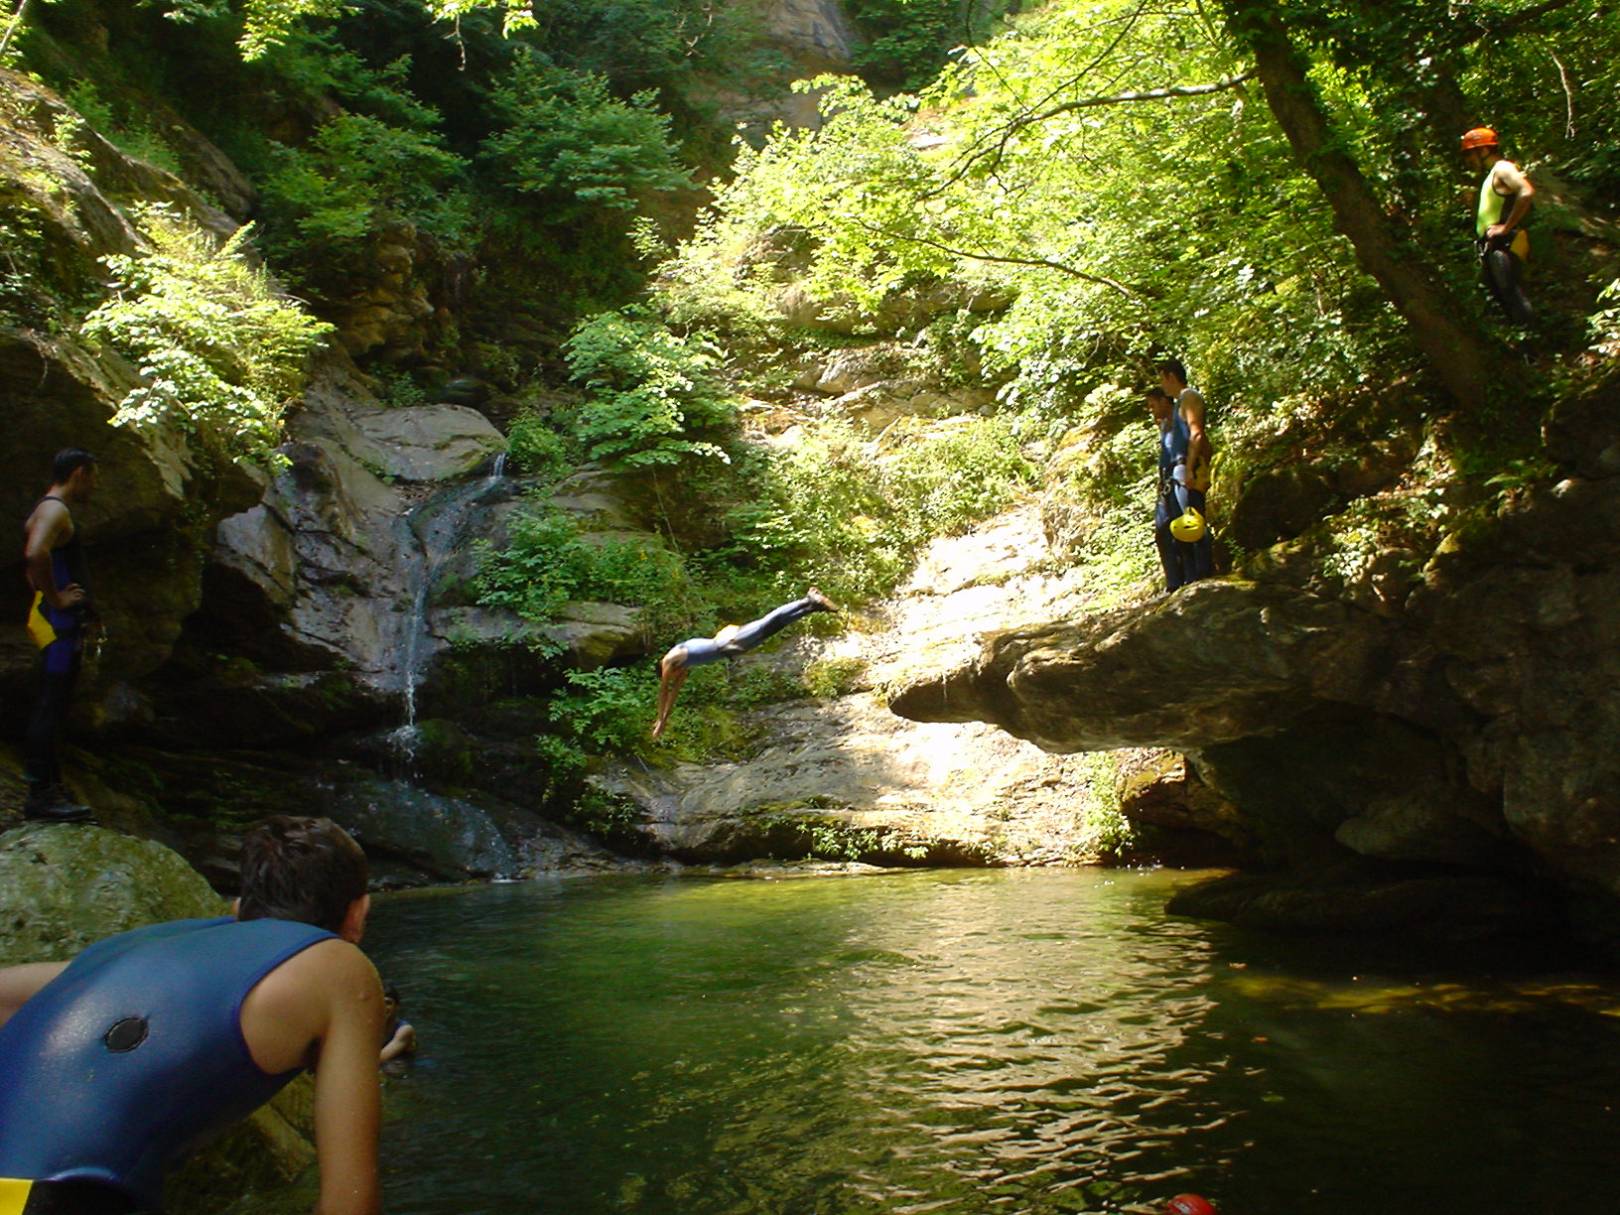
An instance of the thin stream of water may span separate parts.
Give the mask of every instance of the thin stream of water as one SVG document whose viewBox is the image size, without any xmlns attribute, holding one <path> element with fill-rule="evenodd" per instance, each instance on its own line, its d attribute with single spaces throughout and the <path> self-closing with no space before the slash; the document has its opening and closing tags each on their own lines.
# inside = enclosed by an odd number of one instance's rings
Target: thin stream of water
<svg viewBox="0 0 1620 1215">
<path fill-rule="evenodd" d="M 495 454 L 489 476 L 432 498 L 407 514 L 402 523 L 406 535 L 421 553 L 414 566 L 409 586 L 412 604 L 410 616 L 404 628 L 401 685 L 403 721 L 390 737 L 404 765 L 406 775 L 414 775 L 417 738 L 417 690 L 429 652 L 429 601 L 434 583 L 445 559 L 462 543 L 472 512 L 503 485 L 508 456 L 504 451 Z"/>
</svg>

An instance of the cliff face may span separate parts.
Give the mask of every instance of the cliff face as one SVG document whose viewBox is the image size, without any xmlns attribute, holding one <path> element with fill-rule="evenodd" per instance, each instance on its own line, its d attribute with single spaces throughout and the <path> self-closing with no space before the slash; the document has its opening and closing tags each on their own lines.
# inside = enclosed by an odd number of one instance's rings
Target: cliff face
<svg viewBox="0 0 1620 1215">
<path fill-rule="evenodd" d="M 430 593 L 448 550 L 472 544 L 474 524 L 496 525 L 485 500 L 516 493 L 489 475 L 505 437 L 482 413 L 456 403 L 385 409 L 340 344 L 315 361 L 304 396 L 289 413 L 285 470 L 272 475 L 238 465 L 182 425 L 114 426 L 111 418 L 140 373 L 114 350 L 79 337 L 76 315 L 108 294 L 107 255 L 147 252 L 133 213 L 157 201 L 223 239 L 240 224 L 177 178 L 102 139 L 54 92 L 24 75 L 0 71 L 0 214 L 23 235 L 0 297 L 0 380 L 11 440 L 0 453 L 0 502 L 19 524 L 49 482 L 50 455 L 68 445 L 96 452 L 102 472 L 98 494 L 77 517 L 106 637 L 75 697 L 69 781 L 109 824 L 179 847 L 217 881 L 231 880 L 239 825 L 270 812 L 321 810 L 365 831 L 382 874 L 393 881 L 489 876 L 602 857 L 592 845 L 497 797 L 484 802 L 410 787 L 410 745 L 334 746 L 335 739 L 385 734 L 406 721 L 451 644 L 447 624 L 431 620 Z M 38 656 L 21 628 L 0 629 L 0 715 L 16 736 L 33 702 Z M 166 137 L 208 166 L 213 196 L 247 200 L 252 190 L 203 136 L 167 115 Z M 0 568 L 0 610 L 20 624 L 28 604 L 21 561 Z M 15 755 L 0 752 L 0 822 L 21 807 Z M 485 621 L 490 647 L 511 667 L 510 621 Z M 528 664 L 523 679 L 556 678 Z M 220 750 L 253 752 L 221 760 Z"/>
<path fill-rule="evenodd" d="M 103 256 L 138 251 L 142 239 L 124 210 L 135 202 L 167 204 L 220 236 L 234 230 L 236 223 L 173 175 L 123 153 L 90 130 L 54 93 L 19 73 L 0 71 L 5 139 L 0 144 L 0 214 L 20 237 L 21 259 L 13 252 L 0 319 L 0 396 L 7 404 L 8 442 L 0 452 L 0 512 L 20 524 L 50 481 L 50 457 L 60 447 L 85 447 L 99 455 L 103 472 L 100 493 L 79 515 L 96 597 L 106 624 L 107 663 L 86 703 L 94 720 L 113 729 L 140 719 L 146 711 L 135 686 L 167 661 L 185 619 L 198 605 L 208 536 L 216 519 L 249 505 L 261 492 L 262 480 L 178 428 L 114 428 L 109 422 L 124 394 L 138 382 L 136 370 L 115 352 L 83 341 L 63 313 L 104 292 Z M 6 629 L 0 639 L 0 705 L 13 726 L 32 700 L 35 654 L 20 629 Z M 20 622 L 28 605 L 20 558 L 12 555 L 0 571 L 0 613 Z"/>
<path fill-rule="evenodd" d="M 1205 782 L 1232 802 L 1271 860 L 1316 865 L 1354 856 L 1493 871 L 1554 874 L 1591 935 L 1611 940 L 1620 926 L 1620 765 L 1613 743 L 1620 734 L 1620 703 L 1610 691 L 1620 672 L 1620 503 L 1613 478 L 1620 469 L 1620 389 L 1608 387 L 1567 404 L 1548 427 L 1548 448 L 1569 474 L 1550 489 L 1521 497 L 1486 522 L 1441 540 L 1408 593 L 1382 611 L 1330 596 L 1275 567 L 1264 581 L 1214 580 L 1141 606 L 1094 617 L 1033 624 L 991 636 L 972 660 L 909 679 L 891 700 L 896 713 L 921 721 L 990 721 L 1053 752 L 1158 744 L 1187 751 Z"/>
</svg>

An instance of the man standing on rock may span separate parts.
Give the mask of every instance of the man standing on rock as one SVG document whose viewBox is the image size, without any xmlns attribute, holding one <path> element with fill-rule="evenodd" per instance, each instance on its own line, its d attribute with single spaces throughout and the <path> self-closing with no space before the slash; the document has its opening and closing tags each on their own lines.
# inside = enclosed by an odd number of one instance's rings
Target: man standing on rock
<svg viewBox="0 0 1620 1215">
<path fill-rule="evenodd" d="M 1148 405 L 1159 427 L 1159 491 L 1155 515 L 1155 535 L 1169 592 L 1213 574 L 1212 544 L 1203 519 L 1210 476 L 1211 447 L 1206 433 L 1204 401 L 1200 393 L 1188 386 L 1185 366 L 1172 357 L 1158 364 L 1160 387 L 1148 392 Z M 1190 524 L 1198 534 L 1185 539 Z"/>
<path fill-rule="evenodd" d="M 192 1148 L 264 1104 L 306 1067 L 315 1071 L 314 1114 L 322 1215 L 373 1215 L 380 1210 L 376 1152 L 381 1105 L 376 1061 L 383 1027 L 383 991 L 375 968 L 358 948 L 369 909 L 367 861 L 356 841 L 327 819 L 276 817 L 251 830 L 242 841 L 240 895 L 232 918 L 182 920 L 148 926 L 101 940 L 69 963 L 43 963 L 0 969 L 0 1212 L 4 1215 L 120 1215 L 161 1209 L 163 1175 Z"/>
<path fill-rule="evenodd" d="M 1535 313 L 1520 284 L 1529 251 L 1529 241 L 1524 225 L 1531 212 L 1535 189 L 1520 167 L 1503 156 L 1495 130 L 1479 126 L 1461 136 L 1462 157 L 1470 170 L 1482 175 L 1475 215 L 1477 244 L 1486 288 L 1511 321 L 1522 326 L 1534 323 Z"/>
<path fill-rule="evenodd" d="M 34 593 L 27 624 L 29 633 L 42 652 L 40 692 L 26 734 L 25 771 L 28 789 L 24 812 L 26 818 L 62 822 L 88 819 L 90 810 L 71 801 L 62 786 L 57 747 L 81 665 L 87 635 L 98 626 L 84 571 L 81 543 L 72 510 L 87 503 L 96 488 L 96 459 L 87 451 L 70 447 L 55 454 L 52 484 L 26 520 L 24 558 L 27 577 Z"/>
</svg>

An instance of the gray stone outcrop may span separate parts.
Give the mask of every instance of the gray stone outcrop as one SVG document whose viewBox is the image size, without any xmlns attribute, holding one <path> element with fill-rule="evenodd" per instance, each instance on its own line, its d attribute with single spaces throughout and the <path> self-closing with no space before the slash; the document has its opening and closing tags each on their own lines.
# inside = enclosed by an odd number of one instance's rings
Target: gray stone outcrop
<svg viewBox="0 0 1620 1215">
<path fill-rule="evenodd" d="M 1620 735 L 1620 702 L 1611 693 L 1620 665 L 1620 500 L 1601 476 L 1571 477 L 1544 491 L 1519 496 L 1490 520 L 1443 539 L 1414 584 L 1398 581 L 1381 611 L 1323 593 L 1320 583 L 1218 579 L 1136 606 L 1092 616 L 1052 616 L 988 636 L 976 655 L 901 678 L 890 703 L 897 713 L 918 721 L 994 723 L 1057 754 L 1103 747 L 1166 746 L 1189 753 L 1204 783 L 1234 806 L 1267 855 L 1296 862 L 1356 854 L 1393 862 L 1430 862 L 1489 872 L 1536 870 L 1556 875 L 1591 934 L 1605 938 L 1620 928 L 1620 764 L 1612 741 Z M 1590 437 L 1615 431 L 1611 397 L 1599 392 L 1555 422 Z"/>
</svg>

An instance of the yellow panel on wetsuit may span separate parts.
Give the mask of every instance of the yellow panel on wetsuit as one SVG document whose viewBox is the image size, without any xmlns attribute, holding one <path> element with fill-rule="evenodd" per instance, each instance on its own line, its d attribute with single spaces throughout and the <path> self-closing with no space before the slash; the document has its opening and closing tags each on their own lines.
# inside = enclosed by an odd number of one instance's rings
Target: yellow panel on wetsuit
<svg viewBox="0 0 1620 1215">
<path fill-rule="evenodd" d="M 0 1215 L 23 1215 L 32 1186 L 32 1181 L 0 1178 Z"/>
</svg>

